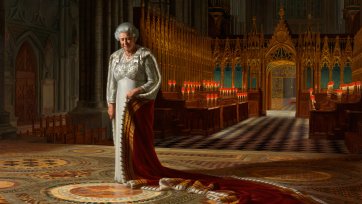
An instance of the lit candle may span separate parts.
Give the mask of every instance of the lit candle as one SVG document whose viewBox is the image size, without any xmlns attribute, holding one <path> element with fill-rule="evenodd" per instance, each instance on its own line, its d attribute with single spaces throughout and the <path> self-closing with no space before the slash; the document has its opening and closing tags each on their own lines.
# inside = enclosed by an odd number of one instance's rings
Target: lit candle
<svg viewBox="0 0 362 204">
<path fill-rule="evenodd" d="M 309 92 L 311 96 L 313 93 L 313 88 L 309 88 Z"/>
<path fill-rule="evenodd" d="M 335 91 L 337 94 L 338 100 L 341 100 L 342 92 L 344 92 L 340 89 L 336 89 Z"/>
<path fill-rule="evenodd" d="M 352 95 L 353 94 L 355 86 L 355 84 L 356 83 L 352 82 L 350 83 L 348 89 L 349 87 L 349 91 Z"/>
<path fill-rule="evenodd" d="M 315 99 L 315 95 L 310 95 L 310 99 L 312 103 L 312 109 L 315 110 L 315 103 L 316 103 Z"/>
<path fill-rule="evenodd" d="M 311 95 L 310 98 L 313 103 L 315 100 L 315 95 Z"/>
<path fill-rule="evenodd" d="M 169 91 L 171 91 L 172 85 L 172 80 L 168 80 L 168 83 Z"/>
<path fill-rule="evenodd" d="M 176 89 L 176 80 L 173 80 L 173 87 L 175 91 Z"/>
<path fill-rule="evenodd" d="M 355 82 L 358 94 L 360 94 L 361 90 L 361 81 L 357 81 Z"/>
<path fill-rule="evenodd" d="M 209 103 L 210 95 L 208 93 L 206 96 L 207 104 L 208 107 Z"/>
</svg>

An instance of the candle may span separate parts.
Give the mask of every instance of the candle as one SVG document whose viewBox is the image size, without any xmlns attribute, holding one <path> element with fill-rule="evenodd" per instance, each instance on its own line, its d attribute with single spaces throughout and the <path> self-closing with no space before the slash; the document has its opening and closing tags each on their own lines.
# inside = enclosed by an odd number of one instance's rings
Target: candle
<svg viewBox="0 0 362 204">
<path fill-rule="evenodd" d="M 207 104 L 208 107 L 209 103 L 210 95 L 208 93 L 206 96 Z"/>
<path fill-rule="evenodd" d="M 172 85 L 172 80 L 168 80 L 168 83 L 169 91 L 171 91 Z"/>
<path fill-rule="evenodd" d="M 313 93 L 313 88 L 309 88 L 309 92 L 311 96 Z"/>
<path fill-rule="evenodd" d="M 338 100 L 341 100 L 342 92 L 344 92 L 340 89 L 336 89 L 335 91 L 337 94 Z"/>
<path fill-rule="evenodd" d="M 361 88 L 361 81 L 356 81 L 355 83 L 356 87 L 356 90 L 358 94 L 360 94 Z"/>
</svg>

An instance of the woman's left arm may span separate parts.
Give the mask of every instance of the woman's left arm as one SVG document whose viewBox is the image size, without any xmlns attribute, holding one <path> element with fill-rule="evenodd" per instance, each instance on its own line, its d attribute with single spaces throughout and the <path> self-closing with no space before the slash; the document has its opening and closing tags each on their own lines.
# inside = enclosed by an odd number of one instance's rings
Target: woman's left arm
<svg viewBox="0 0 362 204">
<path fill-rule="evenodd" d="M 141 87 L 145 92 L 149 92 L 157 83 L 159 79 L 156 71 L 155 65 L 151 57 L 149 55 L 145 60 L 144 66 L 145 70 L 145 73 L 147 78 L 147 82 L 143 85 Z"/>
<path fill-rule="evenodd" d="M 142 89 L 140 91 L 139 97 L 144 98 L 151 99 L 155 99 L 157 95 L 157 93 L 161 85 L 161 77 L 155 57 L 151 54 L 144 59 L 144 65 L 145 73 L 147 78 L 147 82 L 143 85 L 138 88 Z"/>
</svg>

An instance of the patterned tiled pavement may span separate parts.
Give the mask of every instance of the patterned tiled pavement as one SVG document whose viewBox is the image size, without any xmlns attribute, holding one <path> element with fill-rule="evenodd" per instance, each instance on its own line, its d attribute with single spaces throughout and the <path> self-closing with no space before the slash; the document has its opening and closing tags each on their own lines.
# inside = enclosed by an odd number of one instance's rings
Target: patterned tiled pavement
<svg viewBox="0 0 362 204">
<path fill-rule="evenodd" d="M 214 134 L 207 136 L 197 135 L 175 136 L 170 135 L 170 136 L 163 138 L 156 138 L 155 143 L 156 147 L 175 148 L 206 149 L 220 149 L 262 151 L 260 150 L 271 151 L 288 151 L 320 153 L 348 153 L 348 151 L 343 140 L 315 140 L 309 139 L 309 119 L 295 117 L 295 111 L 291 110 L 285 110 L 281 111 L 268 111 L 267 116 L 259 117 L 252 117 L 239 123 L 234 125 Z"/>
</svg>

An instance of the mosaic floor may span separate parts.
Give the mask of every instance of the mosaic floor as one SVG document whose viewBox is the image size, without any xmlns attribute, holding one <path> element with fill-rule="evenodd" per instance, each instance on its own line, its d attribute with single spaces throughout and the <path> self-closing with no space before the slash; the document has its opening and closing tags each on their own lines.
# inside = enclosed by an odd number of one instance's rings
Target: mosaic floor
<svg viewBox="0 0 362 204">
<path fill-rule="evenodd" d="M 51 203 L 170 203 L 174 204 L 183 203 L 214 203 L 199 195 L 176 191 L 157 192 L 141 190 L 132 190 L 113 182 L 113 146 L 61 145 L 18 142 L 20 141 L 0 141 L 0 203 Z M 225 150 L 178 149 L 158 148 L 157 153 L 163 165 L 173 168 L 189 171 L 225 176 L 232 175 L 246 179 L 253 179 L 294 189 L 305 195 L 318 199 L 323 203 L 362 203 L 362 155 L 283 152 Z"/>
</svg>

